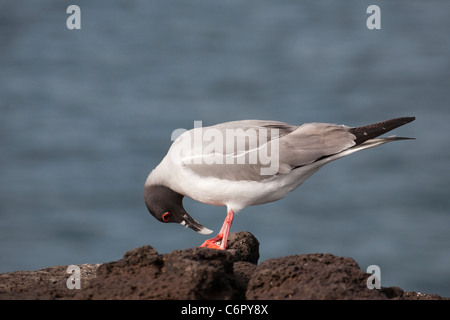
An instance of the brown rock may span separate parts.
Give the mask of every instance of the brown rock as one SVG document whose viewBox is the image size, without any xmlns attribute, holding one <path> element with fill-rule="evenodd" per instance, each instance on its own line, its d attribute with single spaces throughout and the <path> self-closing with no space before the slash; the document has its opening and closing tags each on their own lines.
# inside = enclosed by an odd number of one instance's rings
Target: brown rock
<svg viewBox="0 0 450 320">
<path fill-rule="evenodd" d="M 247 231 L 230 234 L 227 251 L 222 251 L 205 248 L 195 248 L 174 251 L 168 254 L 160 255 L 155 249 L 148 245 L 126 252 L 122 260 L 98 265 L 78 265 L 81 269 L 81 289 L 69 290 L 66 285 L 67 277 L 67 266 L 58 266 L 35 271 L 22 271 L 0 274 L 0 299 L 186 299 L 375 299 L 445 299 L 438 296 L 413 292 L 404 292 L 401 288 L 394 287 L 369 290 L 366 285 L 368 274 L 361 270 L 354 259 L 334 256 L 330 254 L 307 254 L 267 260 L 257 265 L 259 257 L 259 241 Z"/>
<path fill-rule="evenodd" d="M 354 260 L 350 258 L 337 257 L 330 254 L 304 254 L 306 255 L 290 256 L 277 259 L 272 259 L 262 262 L 254 272 L 249 282 L 246 295 L 246 299 L 352 299 L 387 299 L 386 295 L 381 290 L 372 290 L 368 289 L 366 283 L 369 274 L 362 271 Z"/>
<path fill-rule="evenodd" d="M 66 285 L 67 279 L 71 275 L 67 273 L 67 266 L 56 266 L 34 271 L 19 271 L 0 274 L 0 300 L 9 299 L 62 299 L 60 298 L 72 299 L 76 294 L 78 290 L 69 290 Z M 93 279 L 95 279 L 97 270 L 100 264 L 83 264 L 79 265 L 82 276 L 81 281 L 81 288 L 89 287 Z"/>
</svg>

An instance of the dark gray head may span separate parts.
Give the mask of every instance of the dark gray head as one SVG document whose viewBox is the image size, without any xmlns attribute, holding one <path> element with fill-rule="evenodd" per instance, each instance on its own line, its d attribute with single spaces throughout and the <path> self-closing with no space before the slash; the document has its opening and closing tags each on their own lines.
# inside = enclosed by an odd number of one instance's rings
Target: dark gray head
<svg viewBox="0 0 450 320">
<path fill-rule="evenodd" d="M 184 196 L 163 185 L 146 185 L 144 189 L 144 195 L 146 206 L 149 212 L 158 220 L 165 223 L 170 223 L 175 222 L 190 228 L 193 230 L 202 234 L 208 234 L 213 232 L 200 224 L 189 215 L 183 208 L 182 201 Z"/>
</svg>

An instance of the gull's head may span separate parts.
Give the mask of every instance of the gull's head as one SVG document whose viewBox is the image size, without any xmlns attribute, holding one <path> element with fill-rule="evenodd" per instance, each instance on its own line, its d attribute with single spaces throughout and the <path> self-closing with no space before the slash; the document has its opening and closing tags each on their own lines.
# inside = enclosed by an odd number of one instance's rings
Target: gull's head
<svg viewBox="0 0 450 320">
<path fill-rule="evenodd" d="M 183 196 L 166 186 L 162 185 L 156 185 L 146 184 L 144 190 L 144 196 L 147 209 L 156 219 L 164 223 L 177 223 L 190 228 L 195 231 L 202 234 L 208 234 L 213 231 L 203 226 L 190 216 L 183 207 L 182 202 Z"/>
</svg>

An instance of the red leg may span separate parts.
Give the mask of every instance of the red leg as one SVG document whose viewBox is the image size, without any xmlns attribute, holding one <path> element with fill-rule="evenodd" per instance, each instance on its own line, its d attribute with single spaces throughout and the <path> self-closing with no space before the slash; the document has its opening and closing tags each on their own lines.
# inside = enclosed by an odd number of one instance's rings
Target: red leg
<svg viewBox="0 0 450 320">
<path fill-rule="evenodd" d="M 227 213 L 225 220 L 221 229 L 217 236 L 211 239 L 206 240 L 200 247 L 206 247 L 216 249 L 225 250 L 227 246 L 227 241 L 230 229 L 234 216 L 234 212 L 230 209 Z"/>
</svg>

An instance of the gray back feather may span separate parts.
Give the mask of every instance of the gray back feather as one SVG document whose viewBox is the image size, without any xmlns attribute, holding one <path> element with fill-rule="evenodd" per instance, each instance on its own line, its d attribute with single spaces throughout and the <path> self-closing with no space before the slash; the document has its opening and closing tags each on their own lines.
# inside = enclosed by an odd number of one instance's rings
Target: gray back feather
<svg viewBox="0 0 450 320">
<path fill-rule="evenodd" d="M 322 123 L 310 123 L 297 127 L 279 121 L 246 120 L 224 123 L 209 127 L 196 128 L 184 133 L 180 138 L 189 140 L 193 154 L 197 156 L 193 158 L 185 157 L 183 161 L 184 166 L 201 176 L 230 180 L 252 180 L 259 181 L 270 178 L 277 174 L 287 174 L 294 168 L 311 163 L 322 157 L 338 153 L 355 145 L 355 136 L 349 132 L 349 127 L 338 125 Z M 271 175 L 261 175 L 261 169 L 271 167 L 266 159 L 278 159 L 278 170 Z M 221 142 L 215 141 L 216 137 L 222 137 Z M 260 154 L 268 156 L 262 161 Z M 177 140 L 174 145 L 181 142 Z M 201 154 L 195 151 L 201 150 Z M 196 158 L 198 163 L 192 160 Z"/>
</svg>

